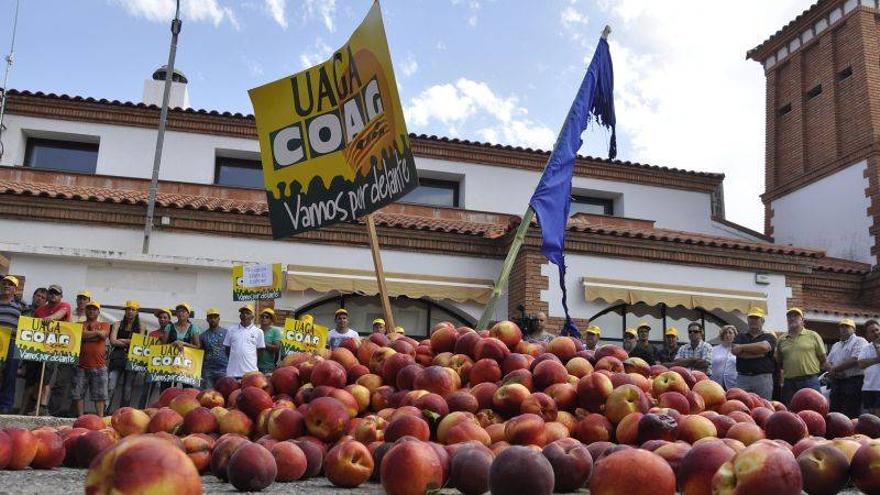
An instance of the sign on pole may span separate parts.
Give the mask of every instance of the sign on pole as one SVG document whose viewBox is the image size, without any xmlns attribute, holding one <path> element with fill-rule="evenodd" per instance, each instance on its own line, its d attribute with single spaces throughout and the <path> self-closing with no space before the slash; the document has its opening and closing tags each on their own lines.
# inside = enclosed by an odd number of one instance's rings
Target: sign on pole
<svg viewBox="0 0 880 495">
<path fill-rule="evenodd" d="M 127 357 L 126 370 L 138 373 L 146 373 L 149 362 L 150 352 L 150 346 L 156 345 L 161 343 L 161 339 L 138 333 L 134 333 L 131 337 L 129 349 Z"/>
<path fill-rule="evenodd" d="M 232 288 L 234 301 L 253 301 L 280 298 L 284 287 L 284 272 L 282 263 L 264 264 L 234 265 L 232 269 Z"/>
<path fill-rule="evenodd" d="M 22 316 L 19 320 L 16 339 L 16 357 L 22 360 L 48 362 L 66 364 L 78 364 L 82 334 L 82 324 L 69 322 L 52 321 Z"/>
<path fill-rule="evenodd" d="M 0 326 L 0 367 L 1 369 L 9 357 L 8 355 L 9 345 L 12 338 L 13 331 L 12 327 L 6 326 Z"/>
<path fill-rule="evenodd" d="M 186 384 L 196 387 L 200 386 L 204 351 L 186 346 L 179 348 L 173 344 L 161 344 L 159 345 L 152 345 L 148 347 L 149 357 L 147 371 L 151 378 L 152 382 L 173 382 Z"/>
<path fill-rule="evenodd" d="M 273 237 L 277 239 L 341 222 L 351 221 L 399 199 L 418 186 L 417 174 L 399 97 L 379 4 L 375 1 L 368 14 L 346 43 L 321 64 L 249 91 L 255 114 Z"/>
<path fill-rule="evenodd" d="M 282 357 L 292 352 L 315 352 L 326 347 L 329 332 L 328 328 L 314 323 L 288 318 L 285 322 L 282 340 Z"/>
</svg>

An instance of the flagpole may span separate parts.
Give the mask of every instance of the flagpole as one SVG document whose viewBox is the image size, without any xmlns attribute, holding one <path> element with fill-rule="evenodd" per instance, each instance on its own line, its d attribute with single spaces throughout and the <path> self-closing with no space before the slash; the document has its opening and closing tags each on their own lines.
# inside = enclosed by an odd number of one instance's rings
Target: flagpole
<svg viewBox="0 0 880 495">
<path fill-rule="evenodd" d="M 516 233 L 506 257 L 500 273 L 495 283 L 491 296 L 477 325 L 477 330 L 481 330 L 486 329 L 490 320 L 494 317 L 495 309 L 498 301 L 502 295 L 511 271 L 532 221 L 535 216 L 535 212 L 529 204 L 518 227 Z M 601 34 L 601 39 L 606 39 L 611 31 L 610 25 L 606 25 Z M 563 123 L 563 130 L 568 119 L 568 118 L 567 117 Z"/>
<path fill-rule="evenodd" d="M 394 321 L 389 298 L 379 246 L 373 214 L 368 214 L 366 217 L 366 224 L 369 238 L 369 242 L 375 270 L 377 283 L 378 288 L 385 321 L 386 332 L 393 332 L 395 328 Z"/>
</svg>

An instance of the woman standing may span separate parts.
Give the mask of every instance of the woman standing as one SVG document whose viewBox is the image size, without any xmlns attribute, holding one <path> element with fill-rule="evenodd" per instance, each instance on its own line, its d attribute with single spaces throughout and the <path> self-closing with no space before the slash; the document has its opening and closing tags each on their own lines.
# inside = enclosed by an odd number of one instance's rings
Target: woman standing
<svg viewBox="0 0 880 495">
<path fill-rule="evenodd" d="M 725 325 L 721 330 L 719 337 L 720 341 L 718 345 L 714 347 L 712 354 L 712 374 L 711 379 L 721 385 L 726 390 L 736 386 L 737 379 L 736 362 L 736 356 L 731 353 L 732 343 L 737 333 L 736 327 L 732 325 Z"/>
<path fill-rule="evenodd" d="M 158 328 L 150 332 L 148 336 L 158 339 L 162 344 L 167 343 L 168 337 L 168 331 L 171 326 L 172 310 L 169 308 L 159 308 L 154 313 L 158 323 Z M 145 409 L 153 393 L 153 383 L 150 381 L 149 376 L 145 376 L 144 383 L 141 393 L 138 408 Z"/>
<path fill-rule="evenodd" d="M 109 414 L 119 380 L 122 376 L 122 389 L 119 406 L 130 406 L 133 377 L 126 370 L 127 358 L 132 335 L 136 333 L 143 333 L 138 314 L 139 302 L 135 300 L 130 300 L 125 302 L 124 317 L 113 325 L 110 336 L 111 349 L 109 359 L 109 377 L 108 381 L 110 396 L 105 414 Z"/>
<path fill-rule="evenodd" d="M 184 302 L 177 305 L 175 311 L 177 318 L 177 322 L 167 328 L 167 339 L 166 343 L 174 343 L 180 348 L 185 347 L 200 348 L 199 338 L 200 328 L 190 321 L 192 313 L 192 308 L 190 304 Z"/>
</svg>

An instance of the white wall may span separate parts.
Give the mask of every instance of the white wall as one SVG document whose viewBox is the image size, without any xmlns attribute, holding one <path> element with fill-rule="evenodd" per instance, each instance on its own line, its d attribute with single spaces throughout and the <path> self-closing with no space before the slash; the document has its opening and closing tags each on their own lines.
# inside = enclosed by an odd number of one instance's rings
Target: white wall
<svg viewBox="0 0 880 495">
<path fill-rule="evenodd" d="M 574 318 L 588 319 L 604 309 L 620 303 L 608 303 L 601 301 L 585 302 L 585 293 L 582 283 L 583 277 L 591 277 L 643 282 L 693 286 L 735 290 L 761 291 L 768 294 L 768 313 L 765 330 L 786 330 L 785 314 L 788 291 L 785 285 L 785 277 L 781 275 L 770 275 L 770 285 L 755 285 L 755 273 L 671 264 L 658 263 L 568 254 L 566 258 L 567 265 L 566 284 L 570 314 Z M 549 290 L 542 291 L 541 299 L 549 304 L 549 312 L 551 317 L 564 317 L 557 267 L 548 262 L 542 266 L 542 274 L 549 276 Z M 650 337 L 653 341 L 662 339 L 661 328 L 653 328 Z M 617 329 L 614 334 L 603 333 L 603 337 L 622 338 L 622 329 Z M 745 315 L 736 315 L 744 321 Z M 715 335 L 706 335 L 710 340 Z"/>
<path fill-rule="evenodd" d="M 871 203 L 864 193 L 870 182 L 864 175 L 867 165 L 867 161 L 862 161 L 771 202 L 773 234 L 777 243 L 808 247 L 826 251 L 827 255 L 873 264 L 877 261 L 870 253 L 875 242 L 869 232 L 872 222 L 867 211 Z"/>
<path fill-rule="evenodd" d="M 59 139 L 96 138 L 100 141 L 97 174 L 144 178 L 151 177 L 156 135 L 156 130 L 121 126 L 8 115 L 3 140 L 6 149 L 0 165 L 21 165 L 24 161 L 27 136 L 55 137 Z M 573 182 L 575 193 L 615 199 L 616 216 L 655 220 L 657 227 L 753 240 L 752 236 L 711 221 L 711 196 L 706 193 L 628 183 L 576 177 Z M 461 207 L 476 210 L 521 215 L 540 177 L 539 172 L 494 166 L 416 157 L 416 164 L 423 175 L 436 178 L 453 178 L 461 181 Z M 211 184 L 214 180 L 215 160 L 218 152 L 258 159 L 259 143 L 255 140 L 168 131 L 165 140 L 160 178 L 164 180 Z"/>
<path fill-rule="evenodd" d="M 235 314 L 237 306 L 231 298 L 230 268 L 233 262 L 275 262 L 349 269 L 373 269 L 372 259 L 368 248 L 323 245 L 314 243 L 289 242 L 154 231 L 149 256 L 140 255 L 142 231 L 90 225 L 87 236 L 81 226 L 0 219 L 0 251 L 10 254 L 10 272 L 27 275 L 27 291 L 59 282 L 70 297 L 83 287 L 92 290 L 97 300 L 111 304 L 119 304 L 130 298 L 138 299 L 146 307 L 166 306 L 184 300 L 191 302 L 198 312 L 215 305 L 227 314 Z M 476 258 L 399 251 L 384 249 L 382 253 L 384 267 L 389 272 L 474 278 L 493 280 L 500 270 L 501 261 Z M 288 291 L 278 303 L 281 308 L 295 309 L 317 298 Z M 471 303 L 448 303 L 476 319 L 481 315 L 482 307 Z M 506 318 L 506 299 L 499 302 L 496 318 Z"/>
</svg>

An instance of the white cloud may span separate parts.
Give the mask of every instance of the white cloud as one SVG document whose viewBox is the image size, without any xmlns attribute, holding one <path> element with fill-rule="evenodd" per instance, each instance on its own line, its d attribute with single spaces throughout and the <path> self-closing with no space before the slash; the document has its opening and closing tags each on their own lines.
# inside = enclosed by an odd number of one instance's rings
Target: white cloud
<svg viewBox="0 0 880 495">
<path fill-rule="evenodd" d="M 316 38 L 312 51 L 308 52 L 304 52 L 300 54 L 301 69 L 305 69 L 312 66 L 322 63 L 328 59 L 333 54 L 333 49 L 326 44 L 321 38 Z"/>
<path fill-rule="evenodd" d="M 418 69 L 418 63 L 412 55 L 409 55 L 403 62 L 401 66 L 401 71 L 405 77 L 409 77 L 416 73 Z"/>
<path fill-rule="evenodd" d="M 554 132 L 548 128 L 529 119 L 527 110 L 519 105 L 518 98 L 514 96 L 506 97 L 499 96 L 485 83 L 462 78 L 455 82 L 431 86 L 412 99 L 404 111 L 409 124 L 415 127 L 428 127 L 439 124 L 445 134 L 455 138 L 463 128 L 472 129 L 483 139 L 490 142 L 549 149 L 555 138 Z"/>
<path fill-rule="evenodd" d="M 561 12 L 560 18 L 564 33 L 573 41 L 578 42 L 582 45 L 586 45 L 586 38 L 585 36 L 586 26 L 590 24 L 587 16 L 579 11 L 573 6 L 570 5 Z"/>
<path fill-rule="evenodd" d="M 323 23 L 328 31 L 332 32 L 335 31 L 335 18 L 337 7 L 336 0 L 304 0 L 304 19 L 307 21 L 314 18 L 320 19 Z"/>
<path fill-rule="evenodd" d="M 229 22 L 234 28 L 239 29 L 239 24 L 234 12 L 231 8 L 222 6 L 217 0 L 186 0 L 181 2 L 181 16 L 182 20 L 199 22 L 203 21 L 211 23 L 215 26 L 219 26 L 223 21 Z M 168 22 L 174 17 L 176 2 L 172 0 L 114 0 L 114 2 L 121 6 L 131 15 L 144 18 L 153 22 Z"/>
<path fill-rule="evenodd" d="M 718 17 L 717 6 L 701 0 L 681 0 L 677 2 L 644 2 L 640 0 L 618 0 L 606 4 L 609 19 L 616 28 L 609 38 L 614 63 L 618 134 L 630 143 L 620 158 L 701 171 L 725 172 L 727 217 L 761 231 L 763 227 L 763 207 L 758 196 L 763 192 L 764 140 L 764 73 L 759 63 L 744 60 L 745 53 L 809 6 L 812 0 L 784 0 L 773 2 L 746 0 L 724 11 L 724 22 L 706 23 L 705 19 Z"/>
<path fill-rule="evenodd" d="M 265 0 L 265 6 L 268 12 L 275 22 L 285 29 L 289 26 L 286 17 L 286 0 Z"/>
</svg>

